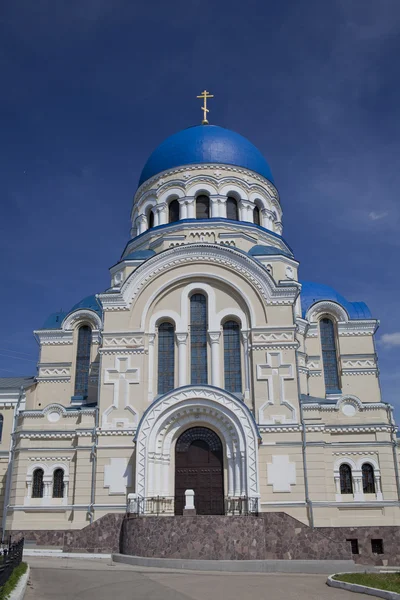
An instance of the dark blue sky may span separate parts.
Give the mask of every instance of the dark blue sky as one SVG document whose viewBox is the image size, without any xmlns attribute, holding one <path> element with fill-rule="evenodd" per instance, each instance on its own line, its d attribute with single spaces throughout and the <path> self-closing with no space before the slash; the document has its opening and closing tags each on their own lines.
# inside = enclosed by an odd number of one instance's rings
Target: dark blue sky
<svg viewBox="0 0 400 600">
<path fill-rule="evenodd" d="M 7 0 L 0 4 L 0 157 L 0 243 L 2 267 L 2 310 L 0 316 L 0 377 L 34 373 L 38 349 L 31 330 L 40 328 L 49 312 L 69 308 L 84 296 L 104 290 L 109 284 L 108 267 L 116 262 L 129 236 L 129 214 L 140 171 L 150 152 L 168 135 L 202 120 L 197 96 L 205 87 L 216 96 L 210 105 L 210 122 L 233 129 L 249 138 L 267 157 L 280 193 L 284 212 L 284 236 L 301 262 L 301 278 L 332 285 L 350 300 L 364 300 L 381 323 L 377 338 L 384 399 L 396 405 L 399 416 L 400 355 L 399 284 L 400 90 L 398 67 L 400 52 L 400 6 L 397 0 L 274 1 L 234 0 L 178 2 L 137 2 L 118 0 Z"/>
</svg>

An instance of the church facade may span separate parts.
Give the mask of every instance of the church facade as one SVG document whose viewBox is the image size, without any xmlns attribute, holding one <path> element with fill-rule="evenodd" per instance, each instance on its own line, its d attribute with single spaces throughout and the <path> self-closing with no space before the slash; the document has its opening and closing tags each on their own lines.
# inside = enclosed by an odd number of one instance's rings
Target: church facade
<svg viewBox="0 0 400 600">
<path fill-rule="evenodd" d="M 200 515 L 283 512 L 312 527 L 389 526 L 400 525 L 400 494 L 396 432 L 391 406 L 382 401 L 374 337 L 378 323 L 364 303 L 348 301 L 331 287 L 301 280 L 298 261 L 284 237 L 279 195 L 269 167 L 261 153 L 244 137 L 221 127 L 204 124 L 173 134 L 152 153 L 143 170 L 131 212 L 132 233 L 119 261 L 110 270 L 110 288 L 76 304 L 68 312 L 51 314 L 35 334 L 40 350 L 36 377 L 0 380 L 0 408 L 3 425 L 0 460 L 2 474 L 3 531 L 78 530 L 110 513 L 125 513 L 129 494 L 131 509 L 143 514 L 181 515 L 191 506 L 186 490 L 194 490 L 194 510 Z"/>
</svg>

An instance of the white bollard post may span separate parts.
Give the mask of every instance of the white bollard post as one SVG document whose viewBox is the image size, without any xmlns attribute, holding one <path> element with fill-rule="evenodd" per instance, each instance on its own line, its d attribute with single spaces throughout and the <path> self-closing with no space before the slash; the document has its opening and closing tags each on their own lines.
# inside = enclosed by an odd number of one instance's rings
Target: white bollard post
<svg viewBox="0 0 400 600">
<path fill-rule="evenodd" d="M 188 516 L 191 515 L 195 515 L 196 511 L 194 503 L 194 498 L 195 494 L 194 490 L 190 489 L 186 489 L 188 490 L 185 490 L 185 506 L 183 512 L 183 514 Z"/>
</svg>

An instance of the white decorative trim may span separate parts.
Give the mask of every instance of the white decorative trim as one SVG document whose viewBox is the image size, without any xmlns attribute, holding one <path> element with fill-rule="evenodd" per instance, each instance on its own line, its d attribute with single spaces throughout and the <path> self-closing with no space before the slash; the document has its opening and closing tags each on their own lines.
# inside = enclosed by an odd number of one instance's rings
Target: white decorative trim
<svg viewBox="0 0 400 600">
<path fill-rule="evenodd" d="M 40 345 L 42 346 L 51 345 L 73 345 L 73 331 L 51 330 L 35 330 L 34 333 L 37 337 Z"/>
<path fill-rule="evenodd" d="M 249 411 L 241 401 L 223 390 L 205 386 L 192 386 L 172 391 L 154 402 L 143 416 L 136 435 L 136 493 L 142 496 L 155 495 L 173 495 L 169 487 L 171 480 L 168 475 L 171 456 L 171 445 L 181 432 L 188 427 L 202 423 L 210 423 L 219 434 L 225 446 L 228 465 L 228 494 L 243 495 L 258 497 L 259 493 L 258 478 L 258 438 L 257 429 Z"/>
<path fill-rule="evenodd" d="M 98 314 L 94 311 L 89 309 L 85 309 L 81 308 L 74 311 L 66 316 L 62 323 L 62 329 L 65 331 L 72 331 L 76 328 L 77 324 L 82 323 L 82 324 L 89 323 L 93 329 L 93 333 L 96 333 L 102 329 L 102 323 L 101 319 Z"/>
<path fill-rule="evenodd" d="M 333 316 L 336 321 L 341 322 L 348 323 L 349 317 L 347 311 L 339 304 L 333 301 L 325 300 L 321 300 L 311 305 L 306 314 L 306 320 L 312 323 L 318 323 L 321 317 L 325 315 L 329 316 Z"/>
<path fill-rule="evenodd" d="M 298 293 L 298 287 L 294 285 L 277 286 L 264 268 L 249 257 L 231 248 L 225 247 L 212 247 L 202 244 L 193 244 L 193 245 L 169 249 L 158 255 L 149 259 L 130 275 L 121 288 L 121 293 L 111 294 L 103 293 L 100 297 L 105 310 L 128 310 L 139 294 L 149 282 L 154 280 L 154 276 L 186 264 L 203 262 L 207 264 L 216 264 L 222 266 L 225 270 L 229 269 L 245 278 L 248 282 L 262 297 L 267 305 L 293 305 Z"/>
<path fill-rule="evenodd" d="M 113 403 L 102 413 L 102 428 L 117 428 L 119 424 L 125 428 L 129 428 L 130 424 L 136 425 L 138 421 L 138 411 L 134 408 L 130 402 L 131 392 L 130 385 L 140 383 L 140 368 L 130 366 L 130 356 L 118 355 L 115 359 L 115 364 L 113 368 L 104 369 L 104 385 L 113 385 Z M 113 412 L 117 415 L 110 419 Z"/>
<path fill-rule="evenodd" d="M 297 412 L 295 407 L 285 396 L 285 381 L 294 380 L 293 369 L 293 365 L 289 364 L 283 364 L 281 352 L 278 351 L 274 352 L 267 352 L 265 365 L 259 364 L 256 365 L 256 375 L 258 381 L 266 380 L 267 384 L 268 400 L 259 408 L 258 419 L 261 424 L 286 423 L 296 423 L 297 419 Z M 265 413 L 270 406 L 276 407 L 277 414 L 266 417 Z M 279 414 L 280 406 L 286 407 L 290 412 L 290 418 L 288 419 L 285 414 Z"/>
</svg>

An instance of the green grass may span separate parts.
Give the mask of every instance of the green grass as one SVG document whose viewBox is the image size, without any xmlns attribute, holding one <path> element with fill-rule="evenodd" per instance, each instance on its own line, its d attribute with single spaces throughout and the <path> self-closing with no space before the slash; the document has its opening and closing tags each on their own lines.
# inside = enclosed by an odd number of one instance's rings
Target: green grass
<svg viewBox="0 0 400 600">
<path fill-rule="evenodd" d="M 400 573 L 351 573 L 335 575 L 333 579 L 345 582 L 376 588 L 378 589 L 400 593 Z"/>
<path fill-rule="evenodd" d="M 18 583 L 20 578 L 26 571 L 28 567 L 27 563 L 21 562 L 19 566 L 14 569 L 10 577 L 4 586 L 0 586 L 0 600 L 6 600 L 14 589 Z"/>
</svg>

